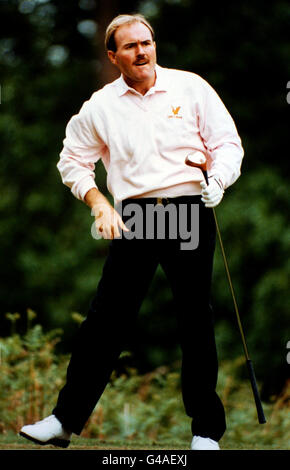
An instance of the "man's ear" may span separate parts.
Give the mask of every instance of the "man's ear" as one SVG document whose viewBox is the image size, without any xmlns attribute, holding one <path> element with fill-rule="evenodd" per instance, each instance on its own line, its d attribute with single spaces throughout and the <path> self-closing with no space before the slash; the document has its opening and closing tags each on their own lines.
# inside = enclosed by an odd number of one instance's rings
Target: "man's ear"
<svg viewBox="0 0 290 470">
<path fill-rule="evenodd" d="M 113 63 L 111 64 L 116 65 L 116 59 L 115 55 L 116 56 L 115 52 L 114 52 L 110 50 L 108 50 L 107 53 L 109 60 Z"/>
</svg>

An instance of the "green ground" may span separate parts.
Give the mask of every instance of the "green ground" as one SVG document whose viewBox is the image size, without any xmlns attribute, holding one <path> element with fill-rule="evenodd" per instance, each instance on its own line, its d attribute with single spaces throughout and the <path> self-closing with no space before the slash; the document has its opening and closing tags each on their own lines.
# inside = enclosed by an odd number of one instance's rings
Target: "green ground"
<svg viewBox="0 0 290 470">
<path fill-rule="evenodd" d="M 140 376 L 135 369 L 130 369 L 118 376 L 113 374 L 110 382 L 80 436 L 73 435 L 69 449 L 124 450 L 162 450 L 189 450 L 191 438 L 190 426 L 191 420 L 185 413 L 181 396 L 180 375 L 180 362 L 169 366 L 162 366 L 149 373 Z M 1 340 L 0 409 L 0 450 L 9 449 L 56 449 L 52 446 L 38 446 L 19 436 L 18 433 L 22 426 L 42 419 L 50 414 L 55 404 L 59 390 L 64 382 L 68 357 L 59 357 L 54 354 L 55 336 L 53 332 L 44 335 L 40 326 L 36 325 L 23 337 L 16 335 Z M 290 446 L 290 383 L 286 383 L 284 388 L 278 396 L 273 396 L 263 407 L 267 422 L 262 425 L 258 423 L 254 399 L 246 372 L 245 361 L 243 357 L 221 363 L 217 390 L 225 407 L 227 420 L 227 430 L 220 443 L 222 450 L 288 450 Z"/>
<path fill-rule="evenodd" d="M 74 435 L 68 450 L 189 450 L 190 440 L 185 442 L 164 442 L 152 444 L 141 441 L 133 441 L 129 443 L 122 441 L 109 441 L 111 440 L 102 441 L 92 438 L 82 438 Z M 41 446 L 31 443 L 30 443 L 20 436 L 9 433 L 8 435 L 1 437 L 0 444 L 0 450 L 22 450 L 26 449 L 37 450 L 54 450 L 57 448 L 53 446 Z M 220 442 L 220 446 L 222 450 L 286 450 L 290 449 L 290 446 L 285 445 L 265 444 L 259 445 L 258 441 L 251 444 L 240 444 L 225 436 Z"/>
</svg>

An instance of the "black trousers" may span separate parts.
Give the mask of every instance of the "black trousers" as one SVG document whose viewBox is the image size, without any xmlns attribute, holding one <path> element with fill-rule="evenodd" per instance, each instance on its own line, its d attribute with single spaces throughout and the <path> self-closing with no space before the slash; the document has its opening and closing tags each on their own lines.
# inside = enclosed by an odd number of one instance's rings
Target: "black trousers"
<svg viewBox="0 0 290 470">
<path fill-rule="evenodd" d="M 199 209 L 199 242 L 197 248 L 189 250 L 180 248 L 181 237 L 173 239 L 168 236 L 168 224 L 165 239 L 127 239 L 123 237 L 110 241 L 109 251 L 97 289 L 86 318 L 79 328 L 68 367 L 66 383 L 59 393 L 58 400 L 53 412 L 66 428 L 77 434 L 80 433 L 102 394 L 109 380 L 118 358 L 133 331 L 138 312 L 159 263 L 167 276 L 172 292 L 176 308 L 177 322 L 177 332 L 182 354 L 181 381 L 182 385 L 182 395 L 186 413 L 192 420 L 192 434 L 219 440 L 226 429 L 224 408 L 216 392 L 218 365 L 214 331 L 213 313 L 210 303 L 211 282 L 216 233 L 212 210 L 204 207 L 199 196 L 173 198 L 166 202 L 175 204 L 178 213 L 180 206 L 187 207 L 187 215 L 191 215 L 190 208 L 194 205 Z M 145 207 L 152 199 L 133 199 L 124 201 L 123 207 L 132 202 L 139 204 L 145 214 Z"/>
</svg>

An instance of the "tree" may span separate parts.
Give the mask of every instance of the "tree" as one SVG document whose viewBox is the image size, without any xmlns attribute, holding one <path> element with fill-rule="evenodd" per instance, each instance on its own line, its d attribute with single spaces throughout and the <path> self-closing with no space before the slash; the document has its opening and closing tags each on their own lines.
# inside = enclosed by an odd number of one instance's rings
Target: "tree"
<svg viewBox="0 0 290 470">
<path fill-rule="evenodd" d="M 108 243 L 90 238 L 90 228 L 93 221 L 86 206 L 73 198 L 69 190 L 62 185 L 56 167 L 66 123 L 95 90 L 114 77 L 113 70 L 103 51 L 103 35 L 107 24 L 116 14 L 140 11 L 148 16 L 156 32 L 158 61 L 160 65 L 185 69 L 200 74 L 216 89 L 235 119 L 245 150 L 241 179 L 227 191 L 223 203 L 217 210 L 244 326 L 249 338 L 251 355 L 256 365 L 258 379 L 265 383 L 269 395 L 278 382 L 278 377 L 271 383 L 265 378 L 279 372 L 279 388 L 289 372 L 289 366 L 286 362 L 286 343 L 290 338 L 288 327 L 289 236 L 287 215 L 289 211 L 287 141 L 290 108 L 287 99 L 289 76 L 289 4 L 284 0 L 266 3 L 261 0 L 212 4 L 210 12 L 207 4 L 189 0 L 127 1 L 112 0 L 104 2 L 89 0 L 62 2 L 55 0 L 2 0 L 0 4 L 2 22 L 0 36 L 1 98 L 0 130 L 2 157 L 1 174 L 1 220 L 0 225 L 2 270 L 0 327 L 2 336 L 9 333 L 5 312 L 21 312 L 23 320 L 19 327 L 25 328 L 25 312 L 29 307 L 36 311 L 45 328 L 62 326 L 65 330 L 63 346 L 68 349 L 75 330 L 70 316 L 73 310 L 85 314 L 89 300 L 100 278 Z M 140 327 L 146 338 L 138 354 L 145 369 L 173 359 L 178 355 L 170 290 L 160 269 L 141 310 Z M 233 357 L 242 353 L 237 330 L 233 326 L 233 310 L 220 254 L 217 249 L 214 283 L 214 300 L 220 357 Z M 99 162 L 96 173 L 96 181 L 101 190 L 108 195 L 104 168 Z"/>
</svg>

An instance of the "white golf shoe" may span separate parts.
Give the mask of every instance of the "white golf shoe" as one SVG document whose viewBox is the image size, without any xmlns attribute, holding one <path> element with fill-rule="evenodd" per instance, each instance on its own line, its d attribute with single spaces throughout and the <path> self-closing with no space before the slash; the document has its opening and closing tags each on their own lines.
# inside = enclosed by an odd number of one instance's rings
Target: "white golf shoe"
<svg viewBox="0 0 290 470">
<path fill-rule="evenodd" d="M 210 438 L 207 438 L 199 436 L 194 436 L 191 443 L 191 450 L 220 450 L 220 448 L 218 442 Z"/>
<path fill-rule="evenodd" d="M 31 425 L 26 425 L 21 428 L 19 435 L 24 437 L 38 444 L 43 445 L 51 444 L 59 447 L 66 448 L 70 443 L 70 438 L 72 433 L 64 429 L 60 421 L 53 415 L 51 415 L 46 418 Z"/>
</svg>

